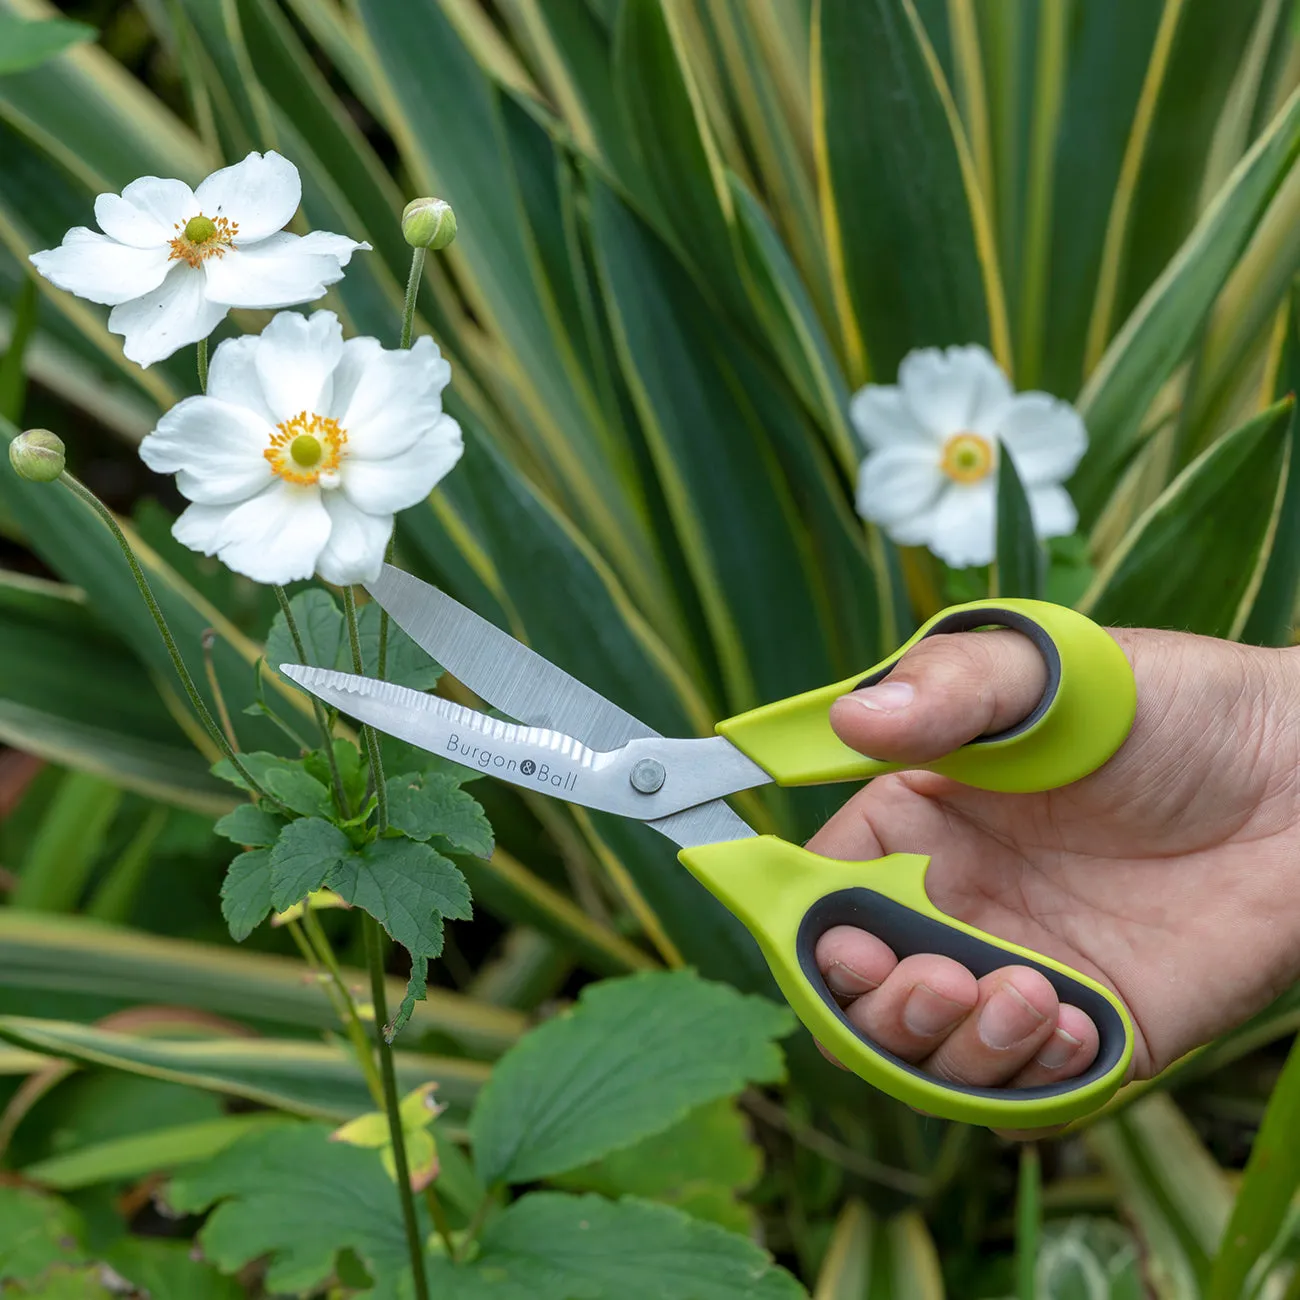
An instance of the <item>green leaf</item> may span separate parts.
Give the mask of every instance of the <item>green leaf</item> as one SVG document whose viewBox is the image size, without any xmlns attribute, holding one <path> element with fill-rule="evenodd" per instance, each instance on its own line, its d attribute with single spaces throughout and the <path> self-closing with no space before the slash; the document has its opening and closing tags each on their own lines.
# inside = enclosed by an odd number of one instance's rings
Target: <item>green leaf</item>
<svg viewBox="0 0 1300 1300">
<path fill-rule="evenodd" d="M 1252 1142 L 1249 1160 L 1206 1287 L 1206 1300 L 1234 1300 L 1245 1293 L 1247 1276 L 1282 1226 L 1300 1182 L 1300 1164 L 1294 1157 L 1300 1146 L 1300 1041 L 1293 1045 L 1271 1095 L 1262 1122 Z"/>
<path fill-rule="evenodd" d="M 35 276 L 24 276 L 15 304 L 8 346 L 0 362 L 0 415 L 15 425 L 21 424 L 26 388 L 25 353 L 36 327 L 39 299 Z M 2 39 L 4 19 L 0 16 L 0 39 Z M 0 53 L 0 65 L 4 56 Z"/>
<path fill-rule="evenodd" d="M 0 1184 L 0 1280 L 26 1280 L 36 1278 L 51 1265 L 79 1263 L 82 1257 L 80 1242 L 83 1230 L 80 1217 L 72 1207 L 56 1198 L 27 1189 Z"/>
<path fill-rule="evenodd" d="M 440 954 L 443 941 L 442 918 L 469 920 L 471 913 L 469 886 L 456 866 L 426 844 L 404 839 L 380 839 L 337 861 L 325 883 L 353 905 L 361 907 L 382 924 L 389 935 L 415 956 L 434 957 Z"/>
<path fill-rule="evenodd" d="M 74 588 L 4 571 L 0 574 L 0 740 L 57 764 L 87 772 L 153 798 L 207 812 L 225 811 L 233 801 L 229 792 L 208 772 L 208 762 L 198 753 L 160 697 L 148 670 L 88 608 L 85 594 Z"/>
<path fill-rule="evenodd" d="M 981 248 L 979 200 L 965 172 L 950 99 L 910 0 L 822 0 L 816 40 L 819 53 L 816 127 L 823 165 L 824 217 L 831 232 L 833 269 L 838 262 L 841 324 L 851 377 L 891 381 L 904 354 L 914 347 L 975 342 L 991 346 L 1000 357 L 1006 351 L 1006 322 L 992 246 Z"/>
<path fill-rule="evenodd" d="M 338 1017 L 325 989 L 301 961 L 265 953 L 242 951 L 93 922 L 80 917 L 29 913 L 0 907 L 0 1008 L 6 1009 L 59 1006 L 58 1014 L 99 1016 L 133 1003 L 157 1003 L 159 990 L 166 989 L 168 1003 L 238 1018 L 271 1035 L 336 1029 Z M 414 1021 L 421 1030 L 446 1034 L 475 1056 L 496 1057 L 524 1031 L 525 1019 L 520 1013 L 435 988 L 416 1010 Z M 349 985 L 365 986 L 366 973 L 346 966 L 342 975 Z M 403 995 L 400 981 L 387 980 L 387 1000 L 394 1006 Z"/>
<path fill-rule="evenodd" d="M 1285 487 L 1278 506 L 1276 526 L 1264 571 L 1249 614 L 1241 633 L 1241 640 L 1249 644 L 1282 647 L 1292 644 L 1294 617 L 1300 583 L 1300 416 L 1293 407 L 1290 419 Z M 1300 288 L 1293 287 L 1287 316 L 1286 343 L 1279 368 L 1275 396 L 1300 393 Z"/>
<path fill-rule="evenodd" d="M 993 571 L 992 594 L 1003 597 L 1042 599 L 1045 572 L 1045 554 L 1037 538 L 1028 498 L 1013 459 L 1005 445 L 999 445 L 996 529 L 996 558 Z"/>
<path fill-rule="evenodd" d="M 79 901 L 103 847 L 104 838 L 121 804 L 122 792 L 111 784 L 85 773 L 73 772 L 63 777 L 23 861 L 12 899 L 13 905 L 29 910 L 72 911 Z"/>
<path fill-rule="evenodd" d="M 1085 524 L 1093 522 L 1112 489 L 1116 477 L 1135 447 L 1144 416 L 1154 398 L 1186 352 L 1300 148 L 1300 95 L 1297 91 L 1244 158 L 1171 261 L 1114 338 L 1079 396 L 1078 407 L 1089 432 L 1090 446 L 1069 486 Z"/>
<path fill-rule="evenodd" d="M 1286 452 L 1292 406 L 1290 398 L 1270 408 L 1222 438 L 1186 468 L 1136 522 L 1102 568 L 1078 607 L 1104 625 L 1164 627 L 1223 637 L 1236 635 L 1254 593 L 1258 574 L 1267 559 L 1264 549 L 1277 504 L 1279 473 Z"/>
<path fill-rule="evenodd" d="M 271 854 L 264 848 L 239 854 L 230 864 L 221 887 L 221 911 L 233 939 L 241 943 L 265 918 L 272 909 L 272 879 Z"/>
<path fill-rule="evenodd" d="M 531 1032 L 499 1062 L 475 1112 L 471 1126 L 476 1163 L 484 1183 L 524 1182 L 565 1172 L 666 1128 L 702 1103 L 737 1092 L 750 1082 L 772 1082 L 784 1074 L 781 1054 L 773 1040 L 791 1031 L 789 1012 L 760 997 L 744 995 L 727 986 L 701 980 L 690 971 L 647 973 L 587 986 L 576 1007 Z"/>
<path fill-rule="evenodd" d="M 361 809 L 367 781 L 367 773 L 360 751 L 355 743 L 344 738 L 335 738 L 332 743 L 333 752 L 348 803 L 353 810 Z M 305 770 L 325 787 L 332 789 L 333 775 L 325 751 L 321 748 L 306 755 L 303 760 Z"/>
<path fill-rule="evenodd" d="M 338 1251 L 351 1248 L 361 1258 L 375 1286 L 373 1300 L 397 1300 L 400 1280 L 410 1267 L 395 1187 L 383 1169 L 378 1152 L 330 1140 L 328 1129 L 316 1125 L 294 1124 L 250 1135 L 198 1168 L 185 1171 L 171 1182 L 167 1200 L 181 1213 L 199 1213 L 216 1204 L 199 1235 L 205 1256 L 227 1272 L 234 1272 L 256 1258 L 270 1256 L 265 1285 L 271 1292 L 298 1294 L 316 1290 L 332 1272 Z M 416 1199 L 425 1234 L 430 1230 L 423 1203 Z"/>
<path fill-rule="evenodd" d="M 285 824 L 281 818 L 251 803 L 242 804 L 218 821 L 214 828 L 216 833 L 237 844 L 247 847 L 269 847 L 276 842 Z"/>
<path fill-rule="evenodd" d="M 106 1261 L 114 1271 L 131 1282 L 145 1294 L 157 1300 L 174 1297 L 190 1300 L 243 1300 L 247 1293 L 235 1280 L 223 1277 L 210 1264 L 194 1258 L 191 1243 L 184 1241 L 167 1241 L 154 1238 L 124 1237 L 110 1247 L 106 1254 Z M 263 1122 L 265 1117 L 255 1117 Z"/>
<path fill-rule="evenodd" d="M 296 1115 L 341 1121 L 374 1109 L 367 1082 L 350 1050 L 337 1043 L 292 1040 L 229 1038 L 197 1040 L 150 1038 L 63 1021 L 10 1016 L 0 1017 L 0 1038 L 51 1055 L 246 1099 Z M 468 1108 L 488 1074 L 488 1067 L 472 1061 L 399 1051 L 394 1055 L 400 1089 L 407 1092 L 435 1078 L 439 1083 L 439 1099 L 450 1106 L 441 1122 L 454 1130 L 464 1123 Z"/>
<path fill-rule="evenodd" d="M 385 1029 L 386 1040 L 391 1043 L 411 1019 L 417 1001 L 424 1001 L 427 996 L 428 968 L 428 957 L 421 955 L 411 955 L 411 971 L 405 993 L 391 1022 Z"/>
<path fill-rule="evenodd" d="M 155 1128 L 142 1133 L 100 1141 L 60 1153 L 24 1167 L 22 1177 L 48 1188 L 65 1191 L 88 1187 L 98 1183 L 137 1178 L 158 1171 L 169 1171 L 197 1161 L 208 1159 L 252 1131 L 283 1122 L 282 1118 L 268 1113 L 245 1115 L 231 1115 L 190 1123 Z"/>
<path fill-rule="evenodd" d="M 589 1300 L 617 1296 L 621 1300 L 796 1300 L 806 1294 L 796 1281 L 751 1241 L 668 1207 L 629 1198 L 614 1204 L 595 1195 L 577 1196 L 542 1191 L 519 1199 L 485 1229 L 479 1254 L 470 1266 L 458 1268 L 441 1256 L 431 1259 L 431 1293 L 450 1300 Z"/>
<path fill-rule="evenodd" d="M 308 773 L 303 760 L 285 758 L 271 753 L 254 752 L 239 754 L 240 762 L 258 785 L 294 812 L 307 816 L 318 814 L 328 816 L 334 811 L 327 787 Z M 212 767 L 213 774 L 245 790 L 252 790 L 228 759 L 222 759 Z"/>
<path fill-rule="evenodd" d="M 8 14 L 0 14 L 0 77 L 34 68 L 57 56 L 72 45 L 94 40 L 97 34 L 96 29 L 83 23 L 61 19 L 38 21 L 24 21 Z"/>
<path fill-rule="evenodd" d="M 354 672 L 354 663 L 344 617 L 330 594 L 314 586 L 294 597 L 289 604 L 303 644 L 307 664 L 348 672 Z M 442 670 L 390 619 L 385 678 L 417 690 L 428 690 L 436 686 Z M 378 665 L 379 626 L 382 610 L 371 601 L 358 610 L 358 633 L 366 675 L 375 675 Z M 265 652 L 267 663 L 279 675 L 280 664 L 301 662 L 282 610 L 276 614 L 267 638 Z"/>
<path fill-rule="evenodd" d="M 860 1199 L 851 1199 L 840 1213 L 817 1278 L 816 1295 L 819 1300 L 944 1300 L 945 1292 L 938 1250 L 922 1215 L 913 1210 L 886 1219 L 874 1214 Z"/>
<path fill-rule="evenodd" d="M 412 773 L 389 779 L 386 783 L 389 825 L 411 839 L 425 841 L 436 836 L 448 843 L 452 849 L 487 858 L 491 856 L 494 845 L 492 829 L 481 807 L 473 797 L 461 789 L 456 778 L 448 775 Z"/>
<path fill-rule="evenodd" d="M 327 882 L 331 874 L 351 852 L 351 844 L 344 832 L 331 823 L 316 817 L 308 817 L 292 822 L 284 828 L 269 855 L 270 903 L 278 911 L 284 910 Z"/>
<path fill-rule="evenodd" d="M 1149 1270 L 1160 1276 L 1169 1296 L 1202 1295 L 1210 1262 L 1219 1246 L 1232 1203 L 1231 1188 L 1223 1171 L 1217 1166 L 1185 1116 L 1170 1097 L 1156 1093 L 1113 1119 L 1088 1130 L 1085 1142 L 1113 1180 L 1124 1217 L 1132 1223 L 1144 1244 Z"/>
<path fill-rule="evenodd" d="M 732 1099 L 722 1098 L 691 1111 L 683 1120 L 656 1134 L 551 1180 L 565 1190 L 595 1192 L 615 1200 L 625 1194 L 660 1201 L 737 1232 L 750 1233 L 753 1227 L 753 1212 L 737 1200 L 737 1193 L 753 1185 L 761 1171 L 762 1157 L 747 1130 L 747 1123 Z"/>
</svg>

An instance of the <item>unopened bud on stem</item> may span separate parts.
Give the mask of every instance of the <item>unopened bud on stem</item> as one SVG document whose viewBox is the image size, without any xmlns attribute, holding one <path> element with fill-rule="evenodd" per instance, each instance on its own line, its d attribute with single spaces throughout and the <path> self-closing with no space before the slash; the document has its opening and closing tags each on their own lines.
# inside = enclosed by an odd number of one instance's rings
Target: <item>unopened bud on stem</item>
<svg viewBox="0 0 1300 1300">
<path fill-rule="evenodd" d="M 32 429 L 17 436 L 9 444 L 9 454 L 12 465 L 19 476 L 29 481 L 45 483 L 52 482 L 60 477 L 65 467 L 65 445 L 59 437 L 47 429 Z"/>
<path fill-rule="evenodd" d="M 444 200 L 426 197 L 416 199 L 406 205 L 402 217 L 402 231 L 406 242 L 413 247 L 429 249 L 435 251 L 445 248 L 454 240 L 457 232 L 457 221 L 451 206 Z"/>
</svg>

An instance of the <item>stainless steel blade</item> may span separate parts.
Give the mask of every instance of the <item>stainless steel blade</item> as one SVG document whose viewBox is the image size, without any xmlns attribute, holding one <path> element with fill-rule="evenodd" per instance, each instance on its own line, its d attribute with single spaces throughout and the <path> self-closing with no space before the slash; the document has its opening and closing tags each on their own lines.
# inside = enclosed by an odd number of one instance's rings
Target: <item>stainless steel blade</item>
<svg viewBox="0 0 1300 1300">
<path fill-rule="evenodd" d="M 594 749 L 608 752 L 635 738 L 657 736 L 657 732 L 438 589 L 391 565 L 385 565 L 379 577 L 365 588 L 405 632 L 451 674 L 498 710 L 529 725 L 562 731 Z"/>
<path fill-rule="evenodd" d="M 720 798 L 650 822 L 651 825 L 683 848 L 754 837 L 758 834 Z"/>
<path fill-rule="evenodd" d="M 323 668 L 285 664 L 280 671 L 323 701 L 358 720 L 440 756 L 527 789 L 539 791 L 596 809 L 654 823 L 726 794 L 749 788 L 770 778 L 722 736 L 691 740 L 642 737 L 609 751 L 599 751 L 558 730 L 509 723 L 431 695 L 394 684 Z M 646 781 L 645 764 L 651 764 L 657 784 Z"/>
</svg>

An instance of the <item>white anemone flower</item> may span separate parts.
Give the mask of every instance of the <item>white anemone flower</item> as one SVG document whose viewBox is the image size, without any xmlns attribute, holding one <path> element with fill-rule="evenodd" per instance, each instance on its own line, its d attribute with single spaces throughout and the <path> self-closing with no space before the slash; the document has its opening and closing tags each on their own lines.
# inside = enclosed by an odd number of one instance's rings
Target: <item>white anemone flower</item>
<svg viewBox="0 0 1300 1300">
<path fill-rule="evenodd" d="M 369 244 L 319 230 L 301 237 L 282 230 L 300 206 L 302 187 L 297 167 L 275 152 L 255 153 L 210 175 L 194 190 L 180 180 L 144 177 L 129 183 L 120 194 L 100 194 L 95 201 L 95 218 L 103 234 L 84 227 L 69 229 L 59 247 L 31 255 L 32 264 L 52 284 L 90 301 L 113 306 L 107 328 L 124 336 L 125 357 L 145 367 L 207 337 L 232 308 L 282 308 L 319 299 L 341 277 L 353 251 L 370 249 Z"/>
<path fill-rule="evenodd" d="M 283 584 L 316 574 L 340 586 L 378 577 L 396 512 L 422 501 L 460 458 L 463 443 L 459 424 L 442 411 L 441 394 L 451 374 L 432 339 L 423 336 L 410 349 L 390 351 L 368 336 L 345 341 L 336 315 L 319 310 L 309 318 L 291 311 L 278 314 L 261 334 L 223 341 L 212 356 L 206 395 L 184 399 L 165 414 L 139 447 L 143 460 L 154 471 L 175 474 L 177 488 L 191 503 L 176 521 L 172 534 L 187 547 L 220 558 L 228 567 L 261 583 Z"/>
<path fill-rule="evenodd" d="M 1036 534 L 1041 539 L 1073 533 L 1078 515 L 1063 482 L 1072 474 L 1088 444 L 1083 420 L 1069 404 L 1042 392 L 1014 393 L 1006 377 L 986 349 L 976 345 L 911 351 L 899 365 L 897 386 L 868 384 L 853 396 L 849 415 L 869 452 L 859 469 L 857 511 L 901 545 L 924 546 L 955 568 L 988 564 L 995 555 L 998 446 L 1006 446 L 1025 488 Z"/>
</svg>

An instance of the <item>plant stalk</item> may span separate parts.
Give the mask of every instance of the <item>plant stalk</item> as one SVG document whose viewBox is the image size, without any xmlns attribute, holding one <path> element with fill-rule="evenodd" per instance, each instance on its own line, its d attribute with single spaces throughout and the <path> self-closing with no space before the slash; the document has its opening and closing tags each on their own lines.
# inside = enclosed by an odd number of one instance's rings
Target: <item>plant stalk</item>
<svg viewBox="0 0 1300 1300">
<path fill-rule="evenodd" d="M 198 341 L 196 352 L 197 370 L 201 392 L 206 394 L 208 379 L 208 341 L 206 337 Z"/>
<path fill-rule="evenodd" d="M 383 767 L 378 736 L 373 728 L 367 725 L 362 728 L 370 764 L 370 769 L 377 801 L 377 821 L 378 833 L 382 836 L 388 828 L 388 809 Z M 356 605 L 353 590 L 350 586 L 344 586 L 343 591 L 346 617 L 355 674 L 360 675 L 364 673 Z"/>
<path fill-rule="evenodd" d="M 405 349 L 410 347 L 412 339 L 413 323 L 426 253 L 426 249 L 422 247 L 415 247 L 412 253 L 412 259 L 405 294 L 400 341 L 400 348 Z"/>
<path fill-rule="evenodd" d="M 430 1300 L 423 1253 L 410 1178 L 392 1052 L 384 1034 L 387 1012 L 381 936 L 377 922 L 366 913 L 362 913 L 364 939 L 375 1015 L 375 1042 L 379 1057 L 386 1111 L 393 1150 L 399 1196 L 414 1279 L 417 1300 Z"/>
<path fill-rule="evenodd" d="M 223 755 L 232 765 L 248 788 L 283 811 L 288 812 L 280 802 L 268 794 L 253 778 L 208 710 L 184 661 L 166 620 L 128 540 L 110 511 L 94 494 L 66 470 L 59 480 L 97 514 L 113 536 L 127 561 L 133 577 L 156 624 L 180 681 L 197 716 Z"/>
<path fill-rule="evenodd" d="M 477 1207 L 466 1229 L 462 1244 L 461 1252 L 457 1259 L 462 1259 L 478 1236 L 483 1226 L 494 1199 L 490 1188 L 485 1194 Z"/>
<path fill-rule="evenodd" d="M 332 778 L 337 805 L 345 818 L 353 815 L 347 799 L 341 775 L 333 747 L 333 739 L 326 712 L 320 700 L 309 693 L 316 719 L 324 740 L 324 747 Z M 273 588 L 292 639 L 298 660 L 303 666 L 308 663 L 303 642 L 286 593 L 283 587 L 277 584 Z"/>
</svg>

